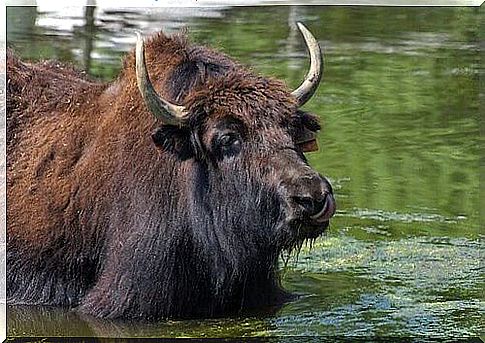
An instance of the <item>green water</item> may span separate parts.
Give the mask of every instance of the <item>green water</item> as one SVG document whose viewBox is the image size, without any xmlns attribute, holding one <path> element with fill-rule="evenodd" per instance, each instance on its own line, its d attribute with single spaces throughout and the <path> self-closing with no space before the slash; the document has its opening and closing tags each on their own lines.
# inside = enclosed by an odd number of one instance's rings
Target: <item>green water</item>
<svg viewBox="0 0 485 343">
<path fill-rule="evenodd" d="M 134 29 L 141 28 L 146 33 L 162 28 L 171 33 L 186 25 L 193 41 L 210 45 L 253 67 L 256 71 L 285 80 L 292 87 L 298 86 L 307 69 L 307 56 L 299 35 L 288 24 L 298 20 L 304 21 L 319 40 L 325 52 L 324 80 L 316 95 L 304 108 L 321 116 L 325 128 L 319 137 L 320 151 L 308 155 L 311 165 L 331 179 L 335 190 L 338 210 L 329 232 L 311 247 L 304 247 L 298 258 L 292 258 L 282 271 L 284 287 L 303 296 L 272 314 L 250 314 L 216 320 L 172 321 L 152 324 L 118 323 L 88 318 L 60 309 L 14 307 L 8 309 L 8 335 L 47 335 L 139 337 L 159 336 L 182 337 L 289 336 L 396 336 L 471 337 L 485 331 L 484 270 L 482 261 L 484 244 L 480 214 L 480 165 L 481 151 L 479 97 L 479 76 L 481 69 L 479 51 L 479 9 L 473 8 L 304 7 L 278 6 L 198 9 L 118 10 L 96 8 L 93 21 L 82 9 L 56 12 L 40 8 L 9 8 L 7 12 L 7 42 L 25 59 L 55 58 L 72 62 L 96 77 L 109 80 L 119 71 L 121 55 L 134 46 Z"/>
</svg>

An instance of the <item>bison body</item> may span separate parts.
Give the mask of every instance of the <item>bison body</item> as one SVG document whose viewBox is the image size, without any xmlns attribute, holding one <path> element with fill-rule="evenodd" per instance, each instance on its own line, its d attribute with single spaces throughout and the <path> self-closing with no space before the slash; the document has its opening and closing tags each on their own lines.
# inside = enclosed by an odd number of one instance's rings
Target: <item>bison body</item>
<svg viewBox="0 0 485 343">
<path fill-rule="evenodd" d="M 25 63 L 7 52 L 7 295 L 9 304 L 37 304 L 75 307 L 79 311 L 102 317 L 115 318 L 206 317 L 277 303 L 285 298 L 285 292 L 278 286 L 277 259 L 282 250 L 290 249 L 305 239 L 317 237 L 325 228 L 335 209 L 330 184 L 307 165 L 300 143 L 299 136 L 320 129 L 316 117 L 299 110 L 299 99 L 282 82 L 257 75 L 220 53 L 190 43 L 181 34 L 169 37 L 161 33 L 150 38 L 143 50 L 150 81 L 160 98 L 184 108 L 185 117 L 177 123 L 154 115 L 140 78 L 138 56 L 132 51 L 124 60 L 122 69 L 116 80 L 107 84 L 94 81 L 70 67 L 56 62 Z"/>
</svg>

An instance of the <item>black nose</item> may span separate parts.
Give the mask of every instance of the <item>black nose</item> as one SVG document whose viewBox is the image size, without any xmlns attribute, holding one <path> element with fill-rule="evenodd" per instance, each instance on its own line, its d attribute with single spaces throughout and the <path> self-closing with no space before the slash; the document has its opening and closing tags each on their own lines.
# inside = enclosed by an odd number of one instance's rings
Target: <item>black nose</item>
<svg viewBox="0 0 485 343">
<path fill-rule="evenodd" d="M 336 207 L 335 205 L 335 201 L 331 193 L 324 193 L 316 197 L 302 196 L 298 196 L 294 197 L 295 202 L 301 207 L 307 216 L 318 221 L 325 221 L 329 219 L 334 215 Z"/>
<path fill-rule="evenodd" d="M 295 197 L 294 198 L 295 202 L 302 207 L 302 208 L 308 216 L 313 216 L 321 212 L 323 209 L 325 205 L 325 196 L 322 196 L 315 199 L 315 198 L 303 196 L 304 197 L 297 196 Z"/>
</svg>

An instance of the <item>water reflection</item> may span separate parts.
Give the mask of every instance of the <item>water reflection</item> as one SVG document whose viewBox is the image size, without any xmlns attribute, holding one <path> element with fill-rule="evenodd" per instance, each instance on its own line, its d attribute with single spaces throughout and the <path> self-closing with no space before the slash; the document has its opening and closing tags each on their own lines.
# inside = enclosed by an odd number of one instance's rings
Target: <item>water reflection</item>
<svg viewBox="0 0 485 343">
<path fill-rule="evenodd" d="M 140 337 L 190 337 L 194 336 L 209 337 L 230 337 L 257 336 L 258 332 L 264 334 L 276 330 L 276 325 L 262 315 L 251 317 L 239 317 L 205 320 L 164 321 L 163 323 L 137 322 L 128 322 L 109 320 L 103 320 L 66 309 L 37 306 L 16 306 L 7 308 L 9 336 L 62 336 L 99 337 L 117 337 L 121 338 Z"/>
<path fill-rule="evenodd" d="M 111 80 L 119 70 L 123 54 L 134 47 L 134 28 L 147 34 L 163 29 L 170 33 L 187 26 L 192 40 L 222 50 L 259 72 L 283 79 L 292 88 L 300 84 L 308 64 L 304 47 L 293 25 L 298 20 L 305 22 L 319 40 L 325 52 L 324 82 L 306 109 L 321 116 L 325 128 L 319 138 L 321 151 L 308 155 L 309 162 L 325 175 L 329 175 L 336 191 L 338 212 L 328 235 L 306 248 L 282 271 L 285 287 L 302 295 L 298 300 L 286 305 L 275 315 L 248 315 L 217 320 L 166 322 L 148 325 L 115 323 L 86 318 L 58 309 L 12 308 L 9 317 L 10 335 L 180 336 L 213 337 L 295 335 L 471 336 L 485 330 L 481 321 L 485 307 L 482 290 L 485 285 L 480 252 L 484 247 L 479 218 L 479 121 L 478 73 L 479 67 L 478 10 L 470 8 L 413 8 L 279 6 L 275 7 L 242 7 L 119 9 L 104 7 L 59 9 L 7 8 L 7 43 L 23 58 L 36 60 L 51 58 L 72 62 L 96 78 Z"/>
</svg>

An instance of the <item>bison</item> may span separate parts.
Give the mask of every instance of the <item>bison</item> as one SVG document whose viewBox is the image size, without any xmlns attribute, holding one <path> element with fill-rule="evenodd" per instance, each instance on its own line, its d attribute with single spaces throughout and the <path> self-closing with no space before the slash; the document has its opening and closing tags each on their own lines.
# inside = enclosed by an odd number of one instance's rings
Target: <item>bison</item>
<svg viewBox="0 0 485 343">
<path fill-rule="evenodd" d="M 160 32 L 145 41 L 138 32 L 137 48 L 125 57 L 118 77 L 110 83 L 98 82 L 69 66 L 53 61 L 30 63 L 20 61 L 11 50 L 7 54 L 7 303 L 65 306 L 81 312 L 104 318 L 143 319 L 213 317 L 285 302 L 289 295 L 281 286 L 278 274 L 278 256 L 318 236 L 327 228 L 336 208 L 331 184 L 310 167 L 303 153 L 315 149 L 315 136 L 320 127 L 317 117 L 300 109 L 314 94 L 322 77 L 323 59 L 318 42 L 303 24 L 297 23 L 310 53 L 310 70 L 297 90 L 290 91 L 283 82 L 258 75 L 222 53 L 190 43 L 184 34 L 166 35 Z"/>
</svg>

